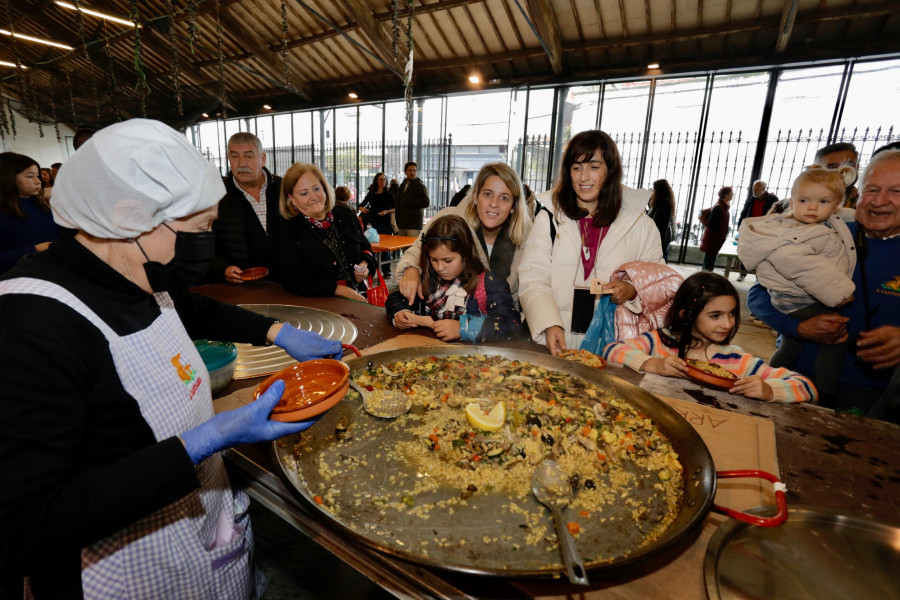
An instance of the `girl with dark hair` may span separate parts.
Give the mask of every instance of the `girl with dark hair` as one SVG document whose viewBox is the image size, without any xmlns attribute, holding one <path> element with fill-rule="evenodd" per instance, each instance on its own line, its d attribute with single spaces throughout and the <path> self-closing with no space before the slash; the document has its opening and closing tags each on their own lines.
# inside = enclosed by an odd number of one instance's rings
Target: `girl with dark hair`
<svg viewBox="0 0 900 600">
<path fill-rule="evenodd" d="M 716 364 L 734 373 L 739 378 L 729 392 L 769 402 L 794 402 L 817 401 L 817 391 L 809 379 L 785 368 L 774 368 L 730 343 L 737 332 L 740 321 L 740 301 L 734 286 L 723 276 L 701 271 L 687 278 L 677 292 L 668 313 L 666 327 L 645 333 L 636 338 L 612 343 L 605 348 L 604 356 L 607 360 L 627 366 L 635 371 L 655 373 L 666 376 L 683 377 L 687 374 L 687 360 L 697 360 Z"/>
<path fill-rule="evenodd" d="M 604 132 L 592 130 L 579 133 L 570 140 L 565 151 L 550 203 L 539 212 L 529 235 L 518 270 L 520 300 L 534 341 L 546 345 L 554 355 L 567 348 L 580 348 L 599 304 L 604 312 L 610 308 L 607 297 L 611 297 L 612 303 L 634 314 L 642 313 L 641 285 L 632 279 L 611 281 L 613 274 L 624 264 L 637 261 L 643 263 L 664 263 L 659 234 L 652 220 L 644 213 L 650 193 L 645 190 L 633 190 L 622 185 L 622 165 L 615 142 Z M 602 284 L 605 295 L 601 301 L 591 291 L 592 280 Z"/>
<path fill-rule="evenodd" d="M 388 186 L 386 175 L 382 173 L 377 173 L 363 201 L 358 207 L 364 224 L 370 224 L 379 234 L 390 235 L 394 234 L 394 229 L 392 223 L 392 216 L 395 212 L 394 205 L 395 195 Z M 390 252 L 384 252 L 382 258 L 383 274 L 387 277 L 391 275 L 390 260 Z"/>
<path fill-rule="evenodd" d="M 727 237 L 730 218 L 730 204 L 733 197 L 733 190 L 729 185 L 719 189 L 717 203 L 709 211 L 704 224 L 706 228 L 701 239 L 700 250 L 705 253 L 703 263 L 703 269 L 709 271 L 714 270 L 718 254 Z"/>
<path fill-rule="evenodd" d="M 674 217 L 675 213 L 675 200 L 673 191 L 668 181 L 664 179 L 653 182 L 653 190 L 650 197 L 648 215 L 654 222 L 660 235 L 663 255 L 668 264 L 667 257 L 669 246 L 673 239 L 675 227 Z"/>
<path fill-rule="evenodd" d="M 48 203 L 41 195 L 41 182 L 39 166 L 36 161 L 26 156 L 10 152 L 0 153 L 0 274 L 10 269 L 24 256 L 33 252 L 46 250 L 58 236 L 58 229 L 53 220 Z"/>
<path fill-rule="evenodd" d="M 422 238 L 420 262 L 421 280 L 424 298 L 416 298 L 411 305 L 399 290 L 389 296 L 385 305 L 388 316 L 396 327 L 406 329 L 422 326 L 431 328 L 440 340 L 449 341 L 458 339 L 477 343 L 507 340 L 517 336 L 521 328 L 521 322 L 506 281 L 487 270 L 477 254 L 476 243 L 466 220 L 456 214 L 435 218 Z"/>
</svg>

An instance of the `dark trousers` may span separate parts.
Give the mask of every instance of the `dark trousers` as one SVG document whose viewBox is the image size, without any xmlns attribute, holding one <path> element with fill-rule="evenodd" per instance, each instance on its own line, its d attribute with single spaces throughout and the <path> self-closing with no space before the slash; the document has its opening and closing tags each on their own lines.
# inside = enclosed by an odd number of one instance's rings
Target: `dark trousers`
<svg viewBox="0 0 900 600">
<path fill-rule="evenodd" d="M 820 403 L 826 406 L 832 407 L 837 389 L 842 367 L 844 356 L 847 350 L 847 342 L 839 344 L 830 345 L 824 344 L 816 344 L 818 349 L 815 364 L 814 381 L 820 396 Z M 805 342 L 798 338 L 785 335 L 781 335 L 781 343 L 769 361 L 772 367 L 784 367 L 790 369 L 800 354 Z M 819 303 L 788 313 L 799 320 L 805 320 L 817 315 L 831 313 L 831 309 Z"/>
<path fill-rule="evenodd" d="M 718 250 L 714 252 L 705 252 L 704 256 L 702 268 L 707 271 L 714 271 L 717 258 L 718 254 Z"/>
</svg>

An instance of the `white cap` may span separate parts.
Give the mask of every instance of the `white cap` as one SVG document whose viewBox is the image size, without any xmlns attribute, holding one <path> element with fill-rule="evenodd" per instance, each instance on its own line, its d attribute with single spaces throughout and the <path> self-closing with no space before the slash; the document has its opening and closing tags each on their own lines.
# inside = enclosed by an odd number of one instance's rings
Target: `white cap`
<svg viewBox="0 0 900 600">
<path fill-rule="evenodd" d="M 131 239 L 155 228 L 161 223 L 190 215 L 216 205 L 226 193 L 219 170 L 195 149 L 183 135 L 161 122 L 147 119 L 133 119 L 106 127 L 95 134 L 61 166 L 55 182 L 51 206 L 55 222 L 63 227 L 82 230 L 93 236 L 104 239 Z"/>
</svg>

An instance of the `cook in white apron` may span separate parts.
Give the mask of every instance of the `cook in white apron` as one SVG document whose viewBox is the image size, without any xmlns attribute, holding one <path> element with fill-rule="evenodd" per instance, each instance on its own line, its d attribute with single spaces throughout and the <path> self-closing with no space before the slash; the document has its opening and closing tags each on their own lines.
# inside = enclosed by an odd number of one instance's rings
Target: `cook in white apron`
<svg viewBox="0 0 900 600">
<path fill-rule="evenodd" d="M 220 454 L 216 453 L 195 467 L 201 489 L 82 550 L 82 583 L 85 598 L 149 599 L 230 599 L 253 598 L 262 594 L 266 584 L 260 575 L 255 583 L 250 562 L 253 545 L 248 509 L 250 499 L 242 492 L 232 493 Z M 208 371 L 186 332 L 168 293 L 155 293 L 154 297 L 162 313 L 148 328 L 128 336 L 119 336 L 88 307 L 69 291 L 53 283 L 37 279 L 19 278 L 0 283 L 0 294 L 30 294 L 53 298 L 70 307 L 94 324 L 106 337 L 119 376 L 126 391 L 135 398 L 157 441 L 177 436 L 213 417 Z"/>
</svg>

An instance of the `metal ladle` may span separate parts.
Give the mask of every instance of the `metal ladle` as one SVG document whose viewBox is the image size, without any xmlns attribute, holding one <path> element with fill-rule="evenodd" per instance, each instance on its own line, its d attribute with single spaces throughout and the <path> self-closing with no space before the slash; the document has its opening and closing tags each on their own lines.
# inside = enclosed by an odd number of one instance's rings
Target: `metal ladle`
<svg viewBox="0 0 900 600">
<path fill-rule="evenodd" d="M 380 390 L 378 394 L 378 398 L 373 398 L 373 394 L 362 388 L 351 380 L 350 385 L 362 396 L 363 408 L 370 414 L 379 418 L 396 418 L 406 413 L 411 409 L 412 401 L 410 397 L 399 390 Z"/>
<path fill-rule="evenodd" d="M 574 540 L 565 523 L 562 516 L 562 511 L 569 503 L 573 497 L 573 491 L 567 474 L 556 462 L 550 459 L 544 459 L 535 469 L 532 478 L 532 491 L 539 502 L 549 508 L 553 516 L 561 549 L 563 560 L 570 583 L 584 585 L 589 585 L 583 562 L 575 545 Z"/>
</svg>

